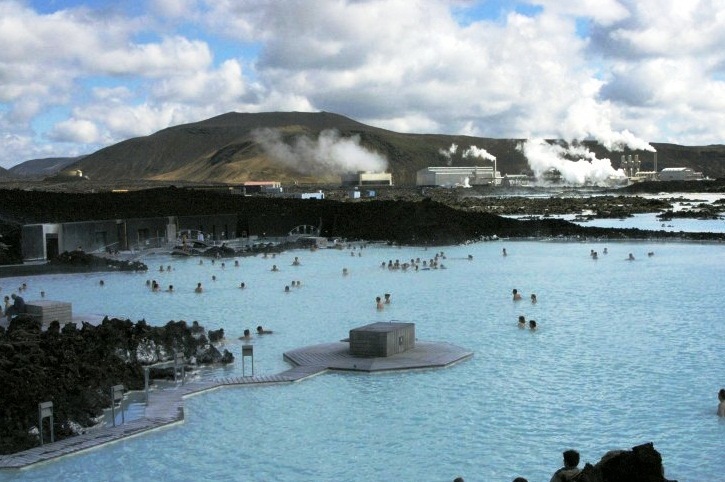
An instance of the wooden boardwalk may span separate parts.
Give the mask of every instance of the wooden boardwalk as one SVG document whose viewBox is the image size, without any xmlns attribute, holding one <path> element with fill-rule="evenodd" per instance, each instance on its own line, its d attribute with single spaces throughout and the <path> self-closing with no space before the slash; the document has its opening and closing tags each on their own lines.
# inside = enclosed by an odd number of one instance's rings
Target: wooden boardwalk
<svg viewBox="0 0 725 482">
<path fill-rule="evenodd" d="M 180 384 L 173 388 L 150 391 L 147 405 L 141 418 L 113 427 L 90 429 L 85 433 L 10 455 L 0 455 L 0 470 L 22 469 L 34 464 L 77 453 L 168 426 L 184 421 L 184 398 L 223 387 L 292 383 L 332 370 L 360 371 L 366 372 L 445 367 L 470 357 L 473 353 L 446 343 L 418 343 L 416 348 L 401 354 L 383 358 L 356 358 L 347 353 L 348 344 L 339 342 L 308 347 L 285 353 L 284 358 L 296 366 L 290 369 L 274 375 L 231 377 L 211 380 L 201 380 Z"/>
<path fill-rule="evenodd" d="M 98 429 L 91 429 L 86 433 L 9 455 L 0 455 L 0 469 L 19 469 L 44 461 L 76 453 L 184 421 L 184 398 L 222 387 L 230 386 L 287 383 L 295 382 L 326 371 L 326 367 L 296 367 L 279 374 L 264 376 L 233 377 L 216 380 L 191 382 L 168 389 L 149 391 L 149 399 L 143 417 L 115 427 L 106 427 Z"/>
</svg>

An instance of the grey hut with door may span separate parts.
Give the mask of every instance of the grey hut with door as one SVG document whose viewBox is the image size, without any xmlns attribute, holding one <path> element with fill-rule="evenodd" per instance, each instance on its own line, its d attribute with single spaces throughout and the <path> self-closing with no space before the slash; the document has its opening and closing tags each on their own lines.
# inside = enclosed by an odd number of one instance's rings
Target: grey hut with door
<svg viewBox="0 0 725 482">
<path fill-rule="evenodd" d="M 354 356 L 365 357 L 386 357 L 404 352 L 415 347 L 415 324 L 403 322 L 378 322 L 352 329 L 349 333 L 350 354 Z"/>
</svg>

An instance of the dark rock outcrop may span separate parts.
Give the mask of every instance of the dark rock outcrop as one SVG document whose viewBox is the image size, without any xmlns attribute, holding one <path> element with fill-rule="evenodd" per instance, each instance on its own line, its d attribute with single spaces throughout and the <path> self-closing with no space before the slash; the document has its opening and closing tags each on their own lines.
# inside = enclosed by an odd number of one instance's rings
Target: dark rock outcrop
<svg viewBox="0 0 725 482">
<path fill-rule="evenodd" d="M 420 190 L 390 190 L 378 199 L 357 202 L 328 200 L 309 200 L 255 196 L 241 196 L 172 187 L 123 193 L 106 192 L 81 194 L 13 190 L 0 190 L 0 218 L 19 224 L 46 222 L 65 222 L 105 219 L 203 215 L 226 213 L 237 213 L 236 232 L 260 236 L 283 236 L 298 225 L 321 226 L 321 236 L 422 245 L 456 244 L 495 235 L 499 237 L 566 237 L 612 239 L 660 239 L 725 240 L 723 233 L 692 233 L 587 227 L 545 216 L 585 209 L 596 210 L 598 217 L 625 216 L 637 212 L 658 212 L 668 207 L 667 202 L 621 197 L 612 199 L 604 197 L 586 201 L 554 198 L 546 200 L 460 197 L 450 191 L 430 190 L 430 197 L 422 197 Z M 538 214 L 543 218 L 525 221 L 502 217 L 496 214 L 511 214 L 512 210 L 519 214 Z M 286 249 L 279 246 L 273 248 L 266 246 L 257 251 Z"/>
<path fill-rule="evenodd" d="M 88 427 L 95 424 L 95 420 L 110 403 L 110 387 L 122 383 L 127 390 L 141 390 L 144 385 L 144 365 L 173 360 L 175 353 L 183 353 L 185 360 L 191 360 L 199 353 L 210 353 L 204 359 L 204 363 L 232 363 L 235 357 L 225 349 L 222 354 L 208 343 L 206 336 L 199 336 L 200 325 L 195 325 L 195 334 L 185 321 L 172 321 L 161 327 L 152 327 L 142 320 L 134 324 L 129 320 L 111 319 L 105 318 L 98 327 L 84 322 L 79 328 L 74 324 L 66 324 L 61 328 L 56 320 L 44 332 L 39 321 L 22 315 L 13 319 L 6 330 L 0 330 L 0 441 L 0 455 L 27 449 L 38 444 L 38 438 L 31 433 L 38 420 L 38 402 L 53 401 L 56 439 L 73 436 L 72 426 Z M 173 368 L 151 369 L 150 376 L 173 379 Z"/>
<path fill-rule="evenodd" d="M 66 266 L 70 268 L 78 268 L 91 270 L 95 270 L 99 269 L 103 270 L 132 271 L 148 271 L 147 265 L 139 261 L 132 261 L 101 257 L 81 251 L 65 251 L 49 261 L 50 266 Z"/>
<path fill-rule="evenodd" d="M 221 353 L 212 343 L 197 351 L 196 359 L 197 363 L 204 364 L 220 364 L 218 363 L 226 364 L 231 363 L 234 359 L 233 355 L 226 348 Z"/>
<path fill-rule="evenodd" d="M 619 450 L 611 451 L 604 455 L 600 461 L 594 465 L 586 464 L 580 473 L 571 480 L 575 482 L 677 482 L 665 478 L 662 458 L 659 452 L 654 449 L 653 443 L 647 443 L 633 447 L 631 450 Z"/>
<path fill-rule="evenodd" d="M 208 334 L 208 338 L 211 343 L 217 343 L 223 340 L 224 338 L 224 332 L 223 328 L 218 329 L 220 330 L 209 330 Z"/>
</svg>

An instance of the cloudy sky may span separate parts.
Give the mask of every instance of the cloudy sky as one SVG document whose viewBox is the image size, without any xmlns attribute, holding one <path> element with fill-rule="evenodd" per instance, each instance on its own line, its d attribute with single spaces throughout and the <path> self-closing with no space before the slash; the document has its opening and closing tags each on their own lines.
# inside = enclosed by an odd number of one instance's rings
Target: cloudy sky
<svg viewBox="0 0 725 482">
<path fill-rule="evenodd" d="M 725 0 L 132 0 L 0 0 L 0 166 L 7 168 L 32 158 L 79 155 L 134 136 L 146 135 L 172 125 L 196 121 L 230 111 L 327 111 L 339 113 L 369 124 L 398 131 L 504 137 L 598 138 L 604 143 L 630 139 L 697 145 L 725 143 Z"/>
</svg>

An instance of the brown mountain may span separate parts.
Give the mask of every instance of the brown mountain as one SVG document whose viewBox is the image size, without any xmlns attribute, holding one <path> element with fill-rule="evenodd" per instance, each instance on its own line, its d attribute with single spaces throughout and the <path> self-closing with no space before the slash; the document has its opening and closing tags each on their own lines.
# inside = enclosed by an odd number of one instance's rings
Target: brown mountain
<svg viewBox="0 0 725 482">
<path fill-rule="evenodd" d="M 339 182 L 339 173 L 332 169 L 309 169 L 308 165 L 285 164 L 262 142 L 256 133 L 260 129 L 275 129 L 279 134 L 279 139 L 288 147 L 297 143 L 302 136 L 316 140 L 322 131 L 332 129 L 338 132 L 340 138 L 359 137 L 361 147 L 386 157 L 395 184 L 414 185 L 416 171 L 429 166 L 455 165 L 462 166 L 474 164 L 470 159 L 461 158 L 462 150 L 473 144 L 497 157 L 497 169 L 503 173 L 520 173 L 529 169 L 526 160 L 516 146 L 520 140 L 441 135 L 399 133 L 366 125 L 337 114 L 322 112 L 316 113 L 276 112 L 272 113 L 228 113 L 199 122 L 171 127 L 148 136 L 130 139 L 97 151 L 67 168 L 80 169 L 91 179 L 100 181 L 139 180 L 238 183 L 250 180 L 278 180 L 284 182 Z M 658 168 L 681 166 L 691 167 L 711 177 L 725 177 L 725 146 L 689 147 L 666 144 L 654 144 L 658 151 Z M 601 157 L 610 157 L 615 168 L 619 167 L 620 153 L 610 153 L 594 143 L 586 143 Z M 652 169 L 652 154 L 640 151 L 628 151 L 624 154 L 639 153 L 643 170 Z M 449 160 L 439 152 L 454 143 L 459 145 L 459 151 Z M 478 165 L 487 165 L 487 161 L 478 161 Z"/>
</svg>

